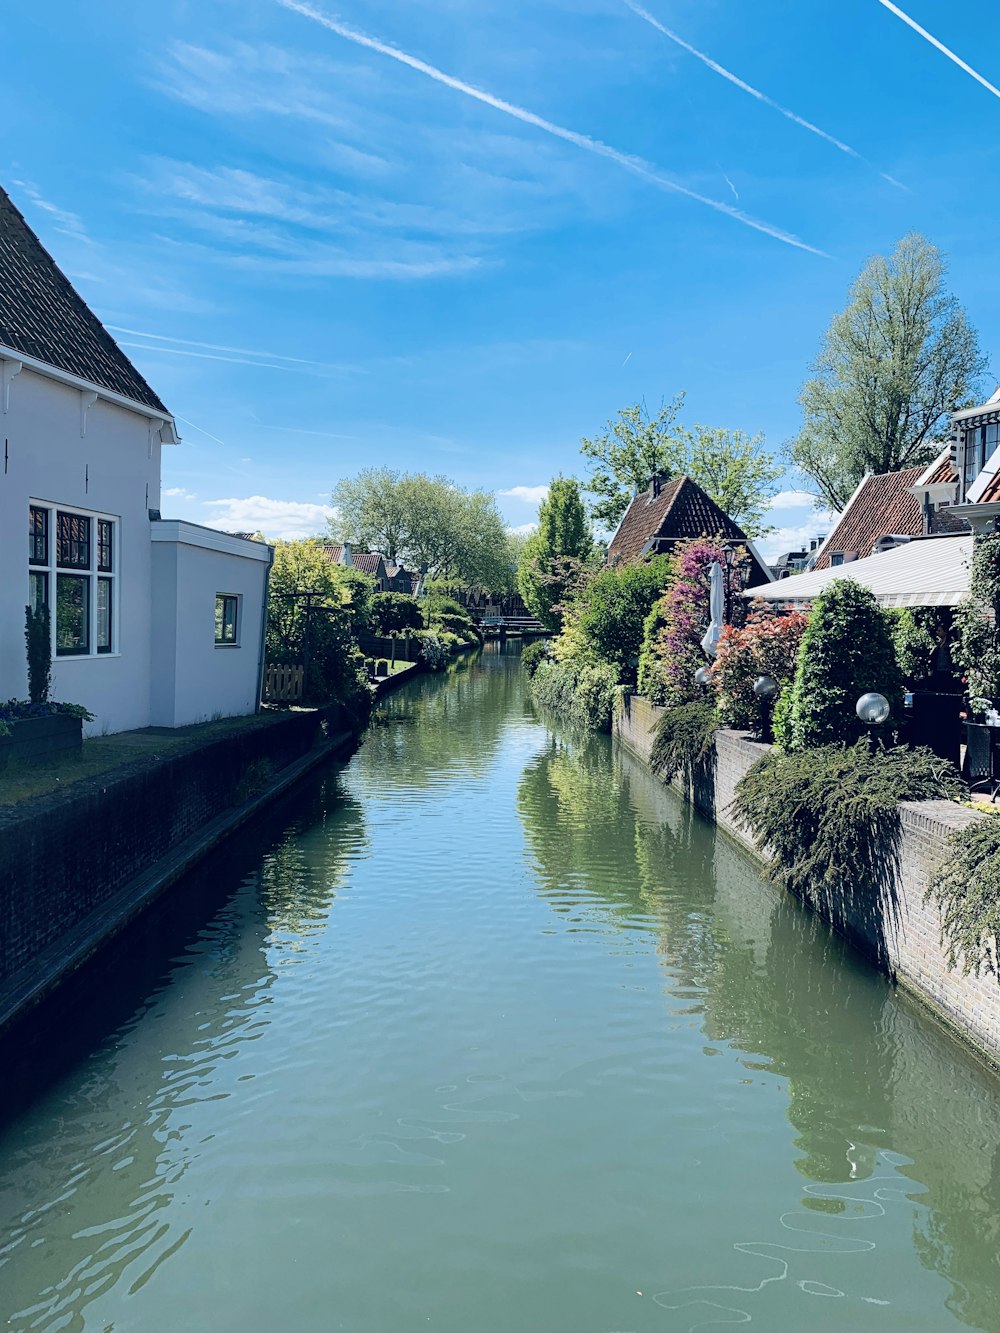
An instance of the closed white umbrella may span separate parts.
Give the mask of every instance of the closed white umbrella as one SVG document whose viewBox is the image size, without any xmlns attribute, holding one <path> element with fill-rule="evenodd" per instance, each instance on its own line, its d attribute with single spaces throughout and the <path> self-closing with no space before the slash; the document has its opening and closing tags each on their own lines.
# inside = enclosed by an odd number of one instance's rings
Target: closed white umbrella
<svg viewBox="0 0 1000 1333">
<path fill-rule="evenodd" d="M 723 568 L 718 561 L 712 563 L 709 570 L 710 586 L 710 622 L 705 635 L 700 644 L 708 657 L 715 659 L 724 622 L 725 609 L 724 576 Z"/>
</svg>

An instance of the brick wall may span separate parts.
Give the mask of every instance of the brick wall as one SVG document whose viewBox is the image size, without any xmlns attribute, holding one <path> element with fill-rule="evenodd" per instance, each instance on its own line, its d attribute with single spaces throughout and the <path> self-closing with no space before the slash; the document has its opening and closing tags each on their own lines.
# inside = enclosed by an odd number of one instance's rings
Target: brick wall
<svg viewBox="0 0 1000 1333">
<path fill-rule="evenodd" d="M 57 792 L 16 806 L 0 808 L 0 984 L 35 958 L 183 840 L 238 801 L 240 779 L 253 761 L 267 760 L 276 772 L 305 755 L 321 735 L 321 716 L 315 712 L 301 712 L 265 719 L 243 731 L 166 755 L 159 763 L 144 759 L 114 773 L 79 782 L 65 792 Z"/>
<path fill-rule="evenodd" d="M 924 904 L 924 895 L 934 872 L 948 854 L 947 840 L 953 832 L 980 818 L 974 811 L 949 801 L 903 803 L 900 808 L 901 836 L 900 868 L 890 895 L 892 906 L 882 909 L 877 920 L 847 904 L 836 914 L 818 908 L 836 930 L 895 974 L 896 978 L 994 1062 L 1000 1062 L 1000 984 L 991 976 L 963 976 L 960 970 L 949 969 L 940 936 L 940 913 L 933 904 Z M 736 824 L 728 810 L 738 780 L 768 748 L 735 731 L 721 730 L 716 734 L 716 761 L 698 780 L 693 791 L 673 784 L 707 816 L 760 856 L 747 831 Z M 639 696 L 627 696 L 617 711 L 613 733 L 638 757 L 648 762 L 652 741 L 650 730 L 662 710 Z M 860 893 L 857 898 L 868 906 L 869 898 Z"/>
</svg>

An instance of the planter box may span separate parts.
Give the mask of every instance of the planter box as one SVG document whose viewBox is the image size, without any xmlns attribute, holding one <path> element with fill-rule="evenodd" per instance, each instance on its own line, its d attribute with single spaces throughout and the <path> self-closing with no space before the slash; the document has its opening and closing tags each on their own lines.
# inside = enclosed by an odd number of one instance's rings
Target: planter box
<svg viewBox="0 0 1000 1333">
<path fill-rule="evenodd" d="M 82 719 L 63 714 L 56 714 L 49 716 L 21 719 L 9 723 L 11 735 L 0 737 L 0 772 L 10 764 L 29 763 L 58 756 L 79 755 L 82 747 Z"/>
</svg>

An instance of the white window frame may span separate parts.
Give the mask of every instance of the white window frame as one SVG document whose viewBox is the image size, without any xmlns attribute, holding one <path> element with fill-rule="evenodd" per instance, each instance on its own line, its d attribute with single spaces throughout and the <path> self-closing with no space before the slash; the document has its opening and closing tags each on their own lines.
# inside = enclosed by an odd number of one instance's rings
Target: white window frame
<svg viewBox="0 0 1000 1333">
<path fill-rule="evenodd" d="M 241 647 L 241 638 L 243 618 L 242 594 L 231 592 L 217 591 L 213 611 L 217 611 L 219 599 L 227 599 L 235 601 L 236 605 L 235 630 L 235 637 L 231 640 L 221 640 L 216 637 L 214 646 L 219 649 L 232 649 Z M 213 631 L 214 629 L 214 617 L 213 619 Z"/>
<path fill-rule="evenodd" d="M 46 574 L 50 630 L 50 654 L 53 661 L 62 663 L 74 660 L 106 659 L 120 656 L 120 603 L 119 582 L 122 560 L 120 516 L 40 499 L 29 498 L 29 510 L 38 509 L 47 511 L 47 560 L 45 564 L 31 562 L 29 553 L 28 572 L 29 594 L 26 601 L 30 603 L 30 574 Z M 57 634 L 58 578 L 60 574 L 84 578 L 88 580 L 88 651 L 79 653 L 57 653 Z M 90 520 L 90 558 L 87 568 L 60 567 L 57 562 L 59 512 Z M 98 650 L 98 587 L 101 580 L 109 581 L 111 598 L 110 647 L 104 650 Z M 110 522 L 111 526 L 111 570 L 99 570 L 98 521 Z"/>
</svg>

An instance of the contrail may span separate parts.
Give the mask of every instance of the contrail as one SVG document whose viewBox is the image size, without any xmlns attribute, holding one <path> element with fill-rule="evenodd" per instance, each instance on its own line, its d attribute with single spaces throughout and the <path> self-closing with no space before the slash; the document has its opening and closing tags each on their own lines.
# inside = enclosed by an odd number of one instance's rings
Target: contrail
<svg viewBox="0 0 1000 1333">
<path fill-rule="evenodd" d="M 707 55 L 687 42 L 656 19 L 653 15 L 634 0 L 623 0 L 630 10 L 662 34 L 698 59 L 714 72 L 753 97 L 798 125 L 821 138 L 849 156 L 872 166 L 857 150 L 777 102 L 740 78 Z M 906 189 L 900 182 L 879 170 L 879 176 L 898 188 Z"/>
<path fill-rule="evenodd" d="M 996 97 L 1000 99 L 1000 90 L 981 75 L 957 55 L 889 0 L 879 0 L 880 3 L 974 79 Z"/>
<path fill-rule="evenodd" d="M 284 361 L 300 365 L 320 367 L 325 369 L 351 371 L 353 367 L 331 363 L 321 362 L 272 352 L 184 339 L 166 335 L 108 324 L 104 326 L 114 332 L 142 338 L 215 352 L 235 353 L 249 357 L 268 358 L 273 361 Z"/>
<path fill-rule="evenodd" d="M 586 151 L 613 161 L 626 170 L 660 188 L 681 194 L 781 242 L 824 258 L 831 258 L 825 252 L 808 245 L 798 237 L 759 220 L 723 202 L 704 196 L 677 183 L 637 156 L 623 153 L 597 139 L 568 129 L 451 76 L 414 56 L 363 33 L 317 10 L 302 0 L 276 0 L 282 7 L 308 18 L 353 43 L 395 60 L 441 84 Z"/>
<path fill-rule="evenodd" d="M 316 374 L 317 371 L 308 367 L 274 361 L 256 360 L 246 357 L 239 357 L 166 346 L 145 342 L 121 340 L 119 346 L 132 349 L 210 360 L 297 373 Z"/>
</svg>

